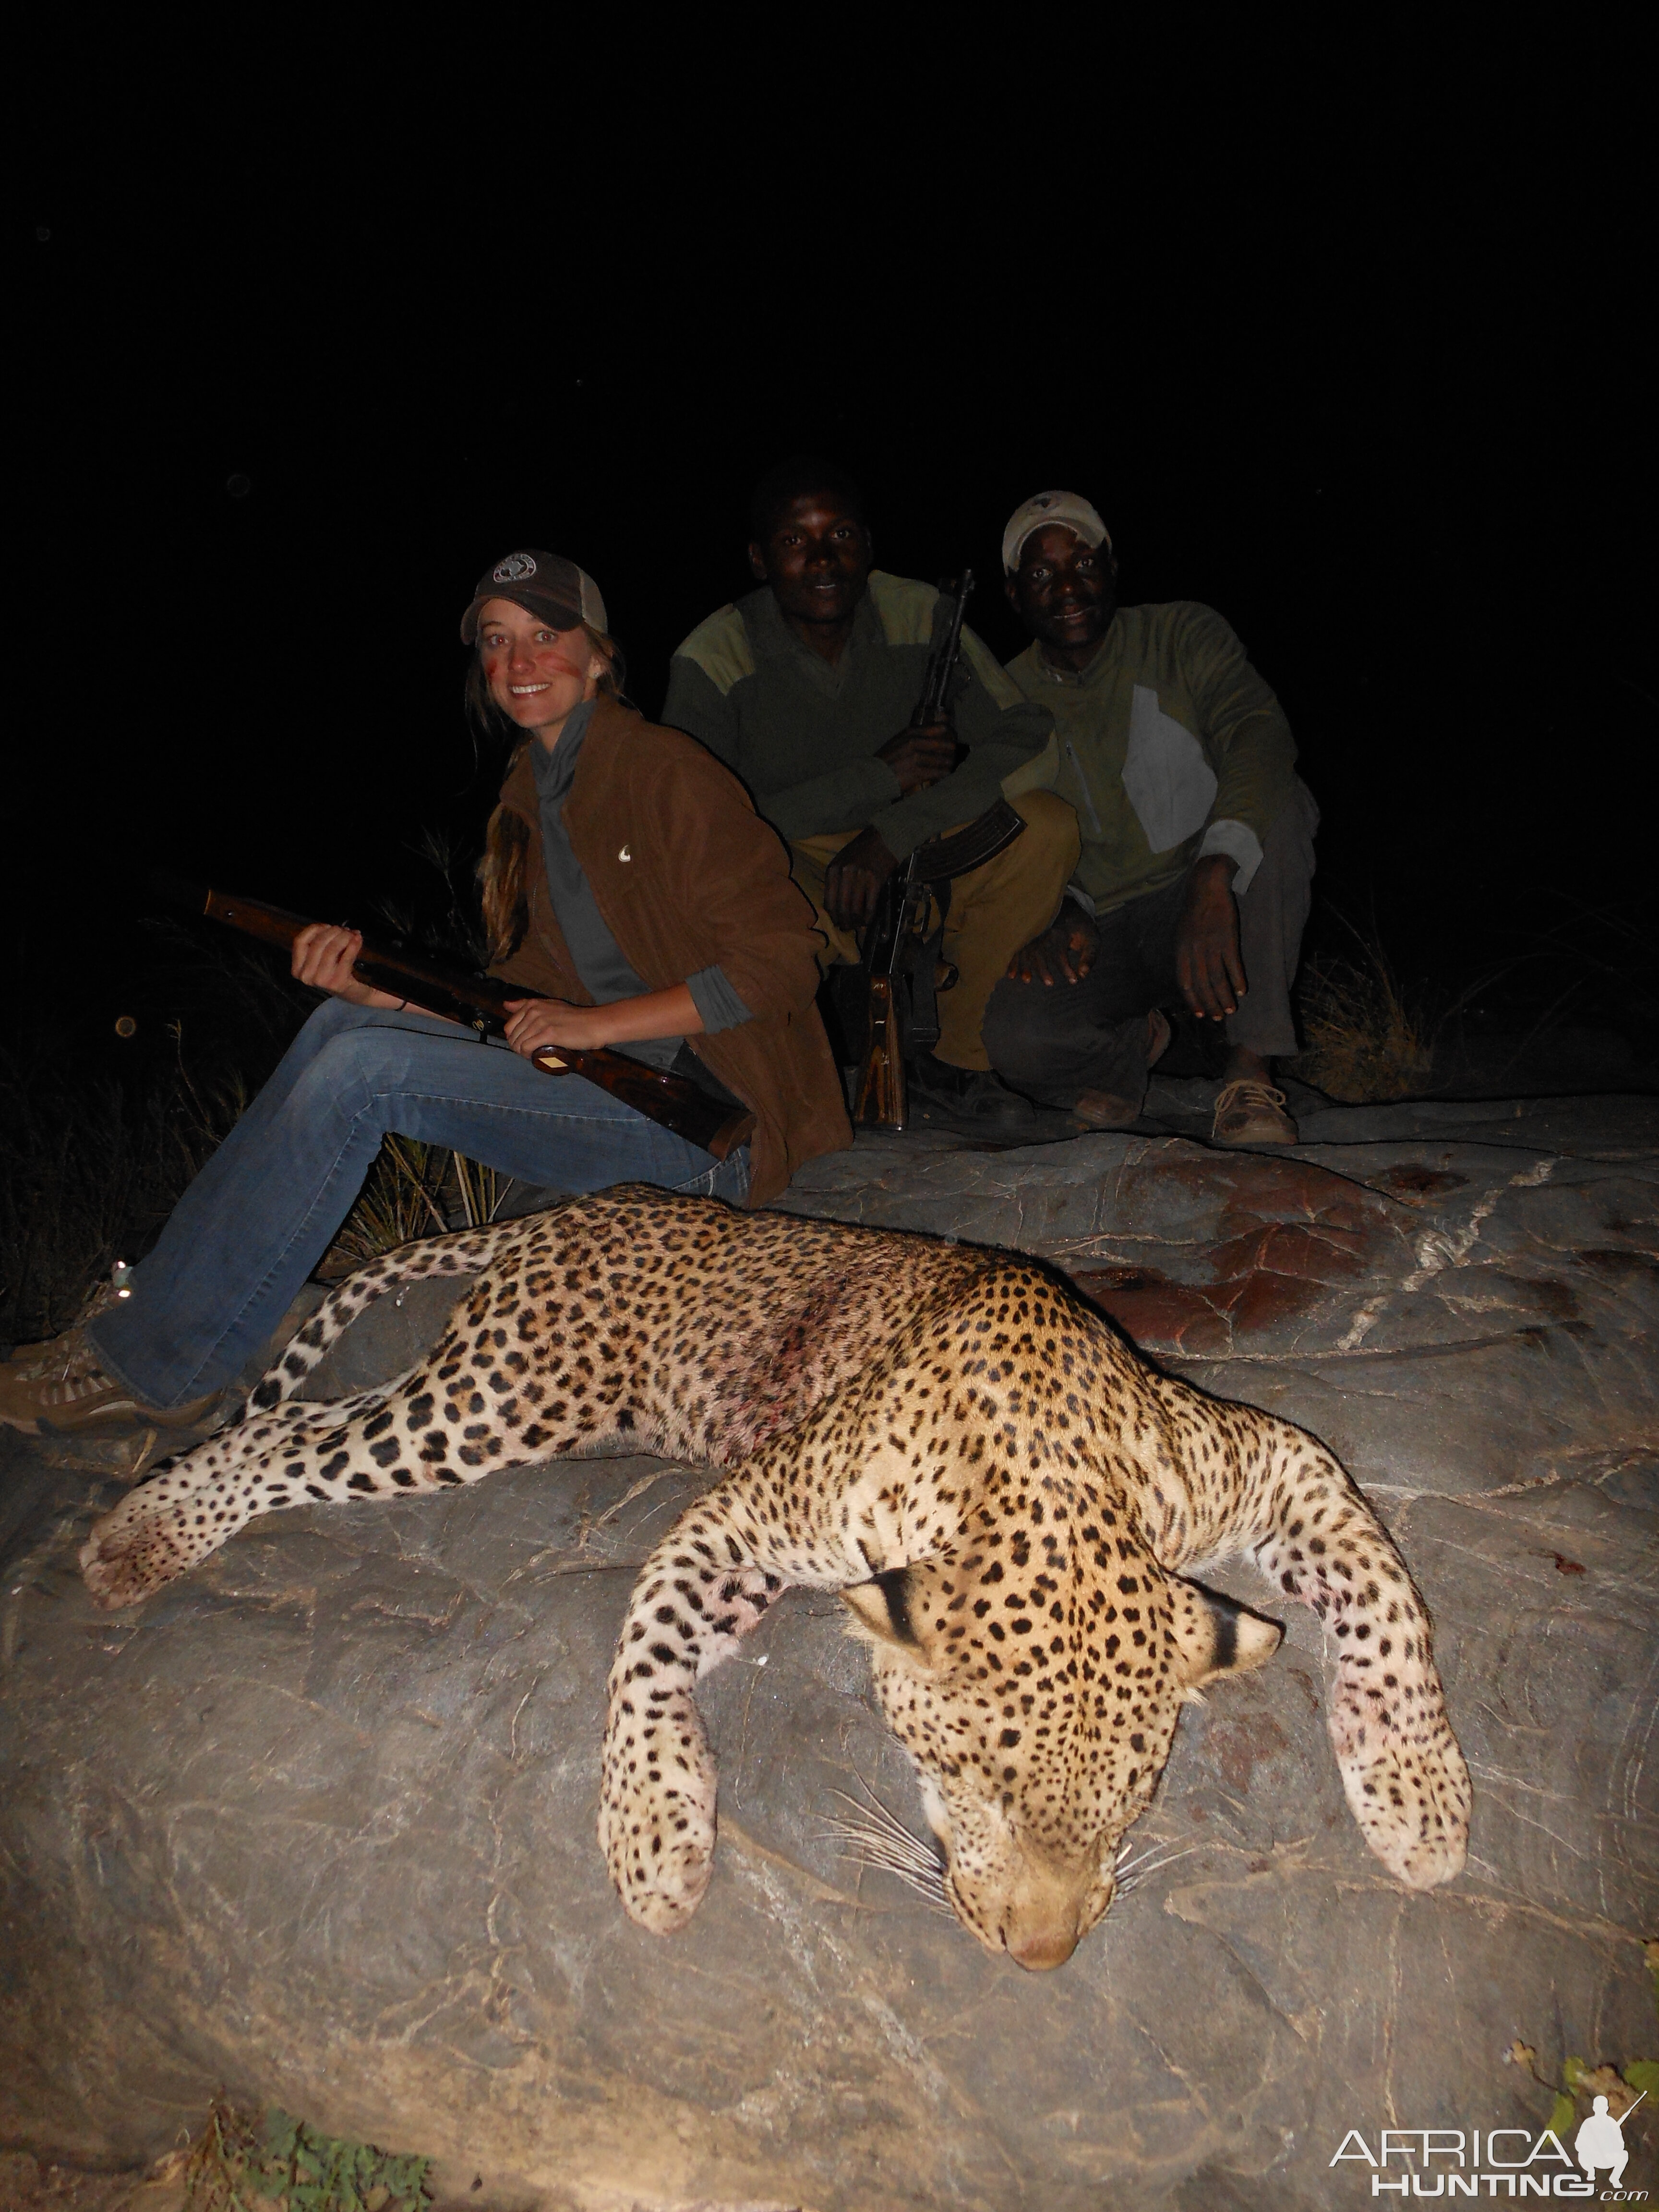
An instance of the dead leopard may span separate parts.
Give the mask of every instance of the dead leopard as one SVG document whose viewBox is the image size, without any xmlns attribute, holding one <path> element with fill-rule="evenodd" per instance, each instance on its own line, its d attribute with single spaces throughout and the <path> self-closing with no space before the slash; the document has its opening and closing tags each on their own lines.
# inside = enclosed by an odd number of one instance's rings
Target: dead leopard
<svg viewBox="0 0 1659 2212">
<path fill-rule="evenodd" d="M 1059 1965 L 1109 1905 L 1121 1838 L 1152 1799 L 1185 1696 L 1215 1676 L 1262 1663 L 1282 1632 L 1184 1579 L 1182 1571 L 1240 1551 L 1322 1620 L 1334 1663 L 1328 1723 L 1349 1804 L 1371 1849 L 1404 1883 L 1428 1889 L 1462 1868 L 1470 1792 L 1432 1659 L 1427 1613 L 1394 1546 L 1332 1455 L 1291 1424 L 1154 1373 L 1073 1291 L 1023 1257 L 623 1187 L 527 1219 L 414 1246 L 364 1268 L 325 1302 L 233 1425 L 151 1479 L 95 1525 L 81 1556 L 88 1585 L 104 1607 L 129 1605 L 205 1558 L 252 1516 L 309 1502 L 387 1497 L 472 1481 L 494 1468 L 623 1446 L 730 1470 L 659 1544 L 637 1580 L 611 1677 L 599 1830 L 612 1875 L 631 1917 L 659 1933 L 681 1926 L 707 1889 L 714 1846 L 716 1777 L 692 1692 L 791 1584 L 839 1589 L 870 1645 L 878 1701 L 915 1763 L 954 1911 L 981 1942 L 1034 1969 Z M 419 1277 L 483 1270 L 420 1366 L 383 1389 L 326 1406 L 290 1396 L 354 1314 L 386 1290 Z"/>
</svg>

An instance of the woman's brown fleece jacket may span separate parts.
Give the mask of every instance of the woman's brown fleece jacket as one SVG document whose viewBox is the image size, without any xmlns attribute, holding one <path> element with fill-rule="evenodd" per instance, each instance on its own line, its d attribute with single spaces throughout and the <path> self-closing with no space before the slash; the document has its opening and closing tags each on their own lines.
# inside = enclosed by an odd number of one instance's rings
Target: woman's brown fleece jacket
<svg viewBox="0 0 1659 2212">
<path fill-rule="evenodd" d="M 750 1205 L 780 1195 L 802 1163 L 853 1141 L 839 1080 L 815 1001 L 818 975 L 811 906 L 791 879 L 787 855 L 777 835 L 757 817 L 740 782 L 693 738 L 647 722 L 636 711 L 602 697 L 589 725 L 562 819 L 599 911 L 627 961 L 651 989 L 666 988 L 718 963 L 752 1014 L 746 1024 L 689 1040 L 694 1052 L 757 1116 L 750 1155 Z M 532 994 L 593 1004 L 576 970 L 551 905 L 541 842 L 538 799 L 527 745 L 519 748 L 500 794 L 530 833 L 525 870 L 530 924 L 520 948 L 490 971 Z"/>
</svg>

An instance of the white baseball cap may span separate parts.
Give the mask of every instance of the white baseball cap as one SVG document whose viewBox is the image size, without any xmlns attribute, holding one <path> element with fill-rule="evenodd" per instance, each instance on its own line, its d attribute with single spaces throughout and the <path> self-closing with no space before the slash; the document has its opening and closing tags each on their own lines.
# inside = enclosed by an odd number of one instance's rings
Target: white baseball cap
<svg viewBox="0 0 1659 2212">
<path fill-rule="evenodd" d="M 1079 495 L 1060 489 L 1036 493 L 1016 509 L 1006 526 L 1002 539 L 1002 556 L 1005 572 L 1012 575 L 1018 570 L 1024 545 L 1034 532 L 1050 525 L 1060 525 L 1073 531 L 1085 544 L 1097 549 L 1103 544 L 1109 554 L 1112 544 L 1103 521 L 1092 504 Z"/>
</svg>

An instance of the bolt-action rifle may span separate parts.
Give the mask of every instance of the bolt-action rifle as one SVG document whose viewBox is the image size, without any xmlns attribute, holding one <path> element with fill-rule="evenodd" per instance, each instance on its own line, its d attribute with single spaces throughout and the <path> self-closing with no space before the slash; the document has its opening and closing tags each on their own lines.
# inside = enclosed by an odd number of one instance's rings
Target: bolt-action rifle
<svg viewBox="0 0 1659 2212">
<path fill-rule="evenodd" d="M 1025 822 L 1005 798 L 1000 799 L 963 829 L 926 841 L 888 878 L 865 936 L 861 961 L 867 977 L 868 1037 L 856 1087 L 854 1121 L 902 1131 L 908 1118 L 905 1060 L 918 1046 L 931 1046 L 939 1036 L 934 994 L 955 986 L 956 969 L 935 958 L 922 928 L 934 889 L 987 863 L 1022 834 Z M 947 720 L 966 603 L 975 586 L 971 570 L 939 586 L 951 609 L 944 629 L 935 639 L 911 727 L 925 728 Z"/>
<path fill-rule="evenodd" d="M 532 1065 L 548 1074 L 577 1073 L 617 1096 L 653 1121 L 722 1160 L 752 1133 L 755 1118 L 747 1109 L 719 1101 L 685 1077 L 661 1072 L 616 1050 L 545 1046 L 531 1056 Z M 374 946 L 366 941 L 351 972 L 366 985 L 404 997 L 423 1011 L 454 1020 L 472 1030 L 481 1042 L 504 1033 L 508 1018 L 507 1002 L 534 995 L 484 975 L 409 957 L 403 953 Z M 311 925 L 307 918 L 258 900 L 241 897 L 159 872 L 149 878 L 151 890 L 167 902 L 210 917 L 273 946 L 289 951 L 300 932 Z"/>
</svg>

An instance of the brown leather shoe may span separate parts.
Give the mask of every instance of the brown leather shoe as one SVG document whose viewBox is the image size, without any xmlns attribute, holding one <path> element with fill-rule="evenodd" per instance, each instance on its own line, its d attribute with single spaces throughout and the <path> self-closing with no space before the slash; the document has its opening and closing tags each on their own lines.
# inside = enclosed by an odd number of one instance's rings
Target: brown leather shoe
<svg viewBox="0 0 1659 2212">
<path fill-rule="evenodd" d="M 49 1343 L 27 1348 L 33 1357 L 0 1367 L 0 1422 L 26 1433 L 64 1436 L 86 1432 L 111 1433 L 143 1427 L 188 1429 L 200 1425 L 211 1414 L 222 1394 L 215 1392 L 173 1409 L 158 1409 L 144 1404 L 125 1386 L 103 1370 L 82 1328 L 78 1326 Z"/>
<path fill-rule="evenodd" d="M 1242 1078 L 1225 1085 L 1216 1099 L 1212 1139 L 1217 1145 L 1248 1148 L 1260 1146 L 1293 1145 L 1299 1141 L 1296 1124 L 1287 1113 L 1285 1094 L 1262 1081 Z"/>
<path fill-rule="evenodd" d="M 1076 1117 L 1092 1129 L 1109 1130 L 1128 1127 L 1139 1118 L 1145 1099 L 1131 1102 L 1109 1092 L 1090 1090 L 1081 1093 L 1073 1110 Z M 1146 1066 L 1150 1071 L 1167 1049 L 1171 1039 L 1171 1025 L 1160 1008 L 1153 1008 L 1147 1016 Z"/>
</svg>

